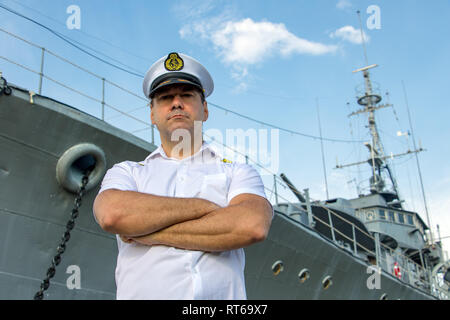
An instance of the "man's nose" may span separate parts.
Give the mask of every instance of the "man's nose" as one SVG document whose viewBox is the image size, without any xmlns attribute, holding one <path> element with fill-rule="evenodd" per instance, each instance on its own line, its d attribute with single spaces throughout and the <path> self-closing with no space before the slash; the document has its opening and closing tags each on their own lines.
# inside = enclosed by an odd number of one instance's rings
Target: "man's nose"
<svg viewBox="0 0 450 320">
<path fill-rule="evenodd" d="M 177 108 L 184 108 L 183 101 L 181 97 L 182 96 L 177 94 L 175 95 L 174 96 L 172 102 L 172 109 Z"/>
</svg>

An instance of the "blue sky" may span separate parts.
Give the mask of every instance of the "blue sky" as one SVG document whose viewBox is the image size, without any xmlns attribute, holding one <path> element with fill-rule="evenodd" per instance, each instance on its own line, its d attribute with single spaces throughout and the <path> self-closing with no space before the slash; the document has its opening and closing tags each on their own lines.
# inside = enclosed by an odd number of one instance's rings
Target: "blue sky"
<svg viewBox="0 0 450 320">
<path fill-rule="evenodd" d="M 209 98 L 210 118 L 205 125 L 205 130 L 219 130 L 225 136 L 227 129 L 266 130 L 270 136 L 272 128 L 236 116 L 213 106 L 215 104 L 258 120 L 308 135 L 319 136 L 317 108 L 318 101 L 323 137 L 340 140 L 369 140 L 366 116 L 346 117 L 359 108 L 355 101 L 355 88 L 362 84 L 362 75 L 351 72 L 365 65 L 356 10 L 360 10 L 366 40 L 369 64 L 379 64 L 370 74 L 383 98 L 395 107 L 380 110 L 376 117 L 386 154 L 401 153 L 413 148 L 411 136 L 397 136 L 397 131 L 410 131 L 402 82 L 404 82 L 409 102 L 416 142 L 426 149 L 419 157 L 433 230 L 439 222 L 442 236 L 450 236 L 450 173 L 448 141 L 450 137 L 448 99 L 450 64 L 449 18 L 450 2 L 443 0 L 358 1 L 354 0 L 302 1 L 189 1 L 23 0 L 1 0 L 0 3 L 45 25 L 65 36 L 103 54 L 102 58 L 142 75 L 154 61 L 172 51 L 184 52 L 202 62 L 209 70 L 215 81 L 215 91 Z M 1 27 L 67 58 L 101 76 L 142 96 L 142 79 L 108 66 L 74 48 L 41 27 L 0 8 Z M 273 173 L 285 173 L 299 189 L 309 188 L 313 199 L 326 199 L 319 140 L 279 131 L 279 166 Z M 365 166 L 336 170 L 336 157 L 341 164 L 366 160 L 368 153 L 362 143 L 333 142 L 326 140 L 324 144 L 325 162 L 330 197 L 356 197 L 356 185 L 351 179 L 368 180 L 371 167 Z M 406 200 L 408 209 L 417 211 L 426 220 L 415 159 L 408 155 L 392 162 L 402 198 Z M 101 81 L 59 61 L 47 53 L 45 63 L 45 74 L 101 100 Z M 38 71 L 40 63 L 40 50 L 23 44 L 0 31 L 0 54 Z M 99 104 L 44 79 L 43 94 L 63 101 L 99 117 L 102 113 Z M 130 114 L 143 121 L 150 119 L 145 101 L 106 86 L 106 102 L 124 111 L 135 110 Z M 9 82 L 37 91 L 38 77 L 0 59 L 0 69 Z M 106 120 L 146 140 L 151 138 L 143 123 L 121 117 L 114 110 L 106 109 Z M 73 4 L 80 8 L 80 29 L 69 29 L 65 23 L 71 14 L 65 11 Z M 369 29 L 367 23 L 372 15 L 365 10 L 373 4 L 380 8 L 380 29 Z M 295 199 L 288 189 L 278 186 L 279 195 L 290 200 Z M 262 171 L 266 188 L 273 189 L 273 178 Z M 450 248 L 450 239 L 446 239 L 446 248 Z"/>
</svg>

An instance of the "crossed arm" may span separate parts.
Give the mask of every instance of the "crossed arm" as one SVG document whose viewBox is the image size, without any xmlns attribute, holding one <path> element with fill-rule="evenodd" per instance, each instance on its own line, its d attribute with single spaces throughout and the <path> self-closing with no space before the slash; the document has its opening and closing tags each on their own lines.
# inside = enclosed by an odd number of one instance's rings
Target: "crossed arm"
<svg viewBox="0 0 450 320">
<path fill-rule="evenodd" d="M 264 240 L 267 236 L 272 217 L 272 207 L 265 198 L 252 194 L 241 194 L 233 198 L 228 206 L 223 208 L 205 199 L 193 198 L 178 198 L 158 196 L 136 192 L 111 189 L 103 192 L 98 195 L 94 203 L 94 212 L 102 228 L 109 232 L 121 235 L 122 240 L 133 241 L 146 245 L 164 245 L 191 250 L 212 251 L 225 251 L 245 247 L 253 243 Z"/>
</svg>

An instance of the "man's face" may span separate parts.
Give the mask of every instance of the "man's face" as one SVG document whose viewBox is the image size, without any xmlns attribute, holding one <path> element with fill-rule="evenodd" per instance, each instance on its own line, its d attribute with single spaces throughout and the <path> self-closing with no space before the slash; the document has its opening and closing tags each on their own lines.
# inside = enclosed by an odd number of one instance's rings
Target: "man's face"
<svg viewBox="0 0 450 320">
<path fill-rule="evenodd" d="M 156 93 L 152 100 L 151 115 L 152 124 L 156 125 L 161 134 L 170 137 L 173 131 L 177 129 L 185 129 L 192 133 L 194 129 L 194 121 L 206 121 L 208 117 L 207 101 L 203 101 L 200 92 L 194 86 L 185 84 L 174 84 L 160 89 Z"/>
</svg>

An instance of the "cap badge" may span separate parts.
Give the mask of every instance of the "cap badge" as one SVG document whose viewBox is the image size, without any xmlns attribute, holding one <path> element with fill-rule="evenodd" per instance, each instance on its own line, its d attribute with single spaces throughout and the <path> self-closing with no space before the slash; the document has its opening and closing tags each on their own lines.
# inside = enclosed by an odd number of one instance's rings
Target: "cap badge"
<svg viewBox="0 0 450 320">
<path fill-rule="evenodd" d="M 164 65 L 167 70 L 170 71 L 177 71 L 181 70 L 184 66 L 184 62 L 182 58 L 177 54 L 179 53 L 170 53 L 165 61 Z"/>
</svg>

